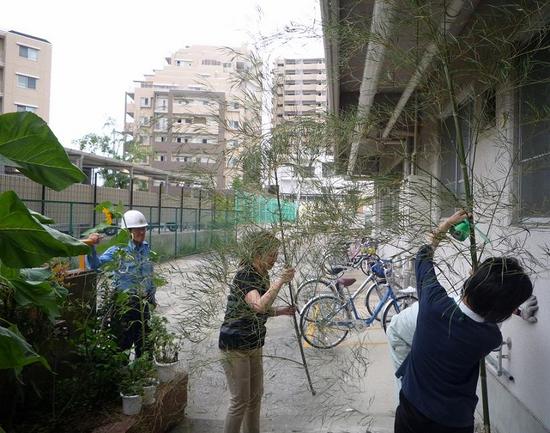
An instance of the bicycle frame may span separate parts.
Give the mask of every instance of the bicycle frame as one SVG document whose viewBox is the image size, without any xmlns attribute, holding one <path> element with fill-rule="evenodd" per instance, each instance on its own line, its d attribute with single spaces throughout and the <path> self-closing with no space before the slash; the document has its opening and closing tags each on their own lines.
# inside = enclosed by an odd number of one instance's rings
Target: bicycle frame
<svg viewBox="0 0 550 433">
<path fill-rule="evenodd" d="M 364 321 L 366 326 L 370 326 L 376 319 L 376 318 L 387 302 L 395 302 L 396 297 L 390 284 L 387 284 L 387 289 L 384 295 L 377 304 L 372 316 L 365 318 L 360 316 L 355 305 L 355 300 L 359 294 L 363 291 L 370 280 L 374 280 L 374 284 L 378 284 L 371 275 L 370 275 L 353 294 L 349 296 L 347 300 L 343 303 L 340 306 L 332 315 L 333 316 L 324 320 L 324 322 L 331 322 L 333 317 L 335 316 L 345 308 L 349 309 L 353 314 L 354 318 L 343 321 L 338 321 L 334 322 L 334 325 L 339 326 L 344 326 L 349 328 L 353 328 L 353 320 L 359 320 Z"/>
</svg>

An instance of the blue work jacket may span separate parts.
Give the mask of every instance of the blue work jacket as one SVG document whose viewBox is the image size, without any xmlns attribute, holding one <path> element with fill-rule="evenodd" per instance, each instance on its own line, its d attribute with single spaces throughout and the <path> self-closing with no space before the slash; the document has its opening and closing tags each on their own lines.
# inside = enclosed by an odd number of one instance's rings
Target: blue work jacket
<svg viewBox="0 0 550 433">
<path fill-rule="evenodd" d="M 149 245 L 145 240 L 141 245 L 137 246 L 131 239 L 126 247 L 114 246 L 108 249 L 101 255 L 97 254 L 95 247 L 92 248 L 92 252 L 87 257 L 87 261 L 88 267 L 94 270 L 98 270 L 102 265 L 115 259 L 119 261 L 119 267 L 114 271 L 113 282 L 116 290 L 133 294 L 137 294 L 144 293 L 154 304 L 156 288 L 153 281 L 153 263 L 150 257 L 151 250 Z M 121 250 L 127 253 L 119 258 L 115 258 L 116 253 Z"/>
</svg>

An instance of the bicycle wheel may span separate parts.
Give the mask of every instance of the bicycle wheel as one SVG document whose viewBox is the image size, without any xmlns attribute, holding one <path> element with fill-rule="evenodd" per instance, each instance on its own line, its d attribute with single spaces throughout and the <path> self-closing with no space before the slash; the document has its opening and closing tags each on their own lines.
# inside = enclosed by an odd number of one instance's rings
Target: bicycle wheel
<svg viewBox="0 0 550 433">
<path fill-rule="evenodd" d="M 347 306 L 341 302 L 338 298 L 331 295 L 321 295 L 307 302 L 300 315 L 300 328 L 302 336 L 307 343 L 315 348 L 326 349 L 334 347 L 344 340 L 349 332 L 349 327 L 334 322 L 344 322 L 351 319 L 351 315 Z"/>
<path fill-rule="evenodd" d="M 413 295 L 409 294 L 407 295 L 402 295 L 398 296 L 394 299 L 389 300 L 383 310 L 382 319 L 382 324 L 385 333 L 394 315 L 395 315 L 409 307 L 414 303 L 418 301 L 418 298 Z"/>
<path fill-rule="evenodd" d="M 366 293 L 365 302 L 366 307 L 369 314 L 372 318 L 377 305 L 384 296 L 387 290 L 387 285 L 374 282 L 369 288 Z M 380 310 L 379 315 L 377 315 L 375 319 L 380 322 Z"/>
<path fill-rule="evenodd" d="M 334 285 L 327 281 L 319 279 L 315 279 L 306 281 L 299 286 L 295 294 L 294 302 L 299 311 L 304 307 L 309 300 L 313 298 L 322 294 L 332 294 L 337 297 L 339 297 Z"/>
<path fill-rule="evenodd" d="M 326 253 L 323 259 L 323 270 L 328 274 L 333 267 L 342 266 L 347 266 L 349 259 L 345 251 L 330 251 Z"/>
</svg>

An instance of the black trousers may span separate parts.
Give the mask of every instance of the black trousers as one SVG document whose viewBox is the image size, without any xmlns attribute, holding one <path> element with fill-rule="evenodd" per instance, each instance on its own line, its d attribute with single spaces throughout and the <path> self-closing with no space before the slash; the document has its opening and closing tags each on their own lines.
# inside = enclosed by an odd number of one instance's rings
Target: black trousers
<svg viewBox="0 0 550 433">
<path fill-rule="evenodd" d="M 118 340 L 119 347 L 123 350 L 129 350 L 134 344 L 136 357 L 140 357 L 144 351 L 148 349 L 146 338 L 150 330 L 148 323 L 150 318 L 149 302 L 145 302 L 142 298 L 135 296 L 130 296 L 126 305 L 118 308 L 113 318 L 111 323 L 114 333 Z"/>
<path fill-rule="evenodd" d="M 400 402 L 396 411 L 394 427 L 394 433 L 474 433 L 474 426 L 461 428 L 445 426 L 429 419 L 422 414 L 405 398 L 401 391 L 399 397 Z"/>
</svg>

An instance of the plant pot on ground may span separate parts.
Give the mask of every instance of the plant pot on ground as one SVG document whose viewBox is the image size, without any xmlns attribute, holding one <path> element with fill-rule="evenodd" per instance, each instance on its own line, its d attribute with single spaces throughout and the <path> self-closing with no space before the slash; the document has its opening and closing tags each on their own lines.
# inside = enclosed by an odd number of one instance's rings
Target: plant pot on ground
<svg viewBox="0 0 550 433">
<path fill-rule="evenodd" d="M 168 331 L 167 326 L 167 319 L 158 315 L 154 315 L 151 320 L 150 324 L 151 328 L 150 336 L 150 343 L 154 350 L 155 364 L 157 368 L 158 377 L 161 383 L 169 382 L 175 378 L 176 372 L 176 368 L 178 364 L 178 354 L 181 348 L 181 343 L 175 334 Z"/>
<path fill-rule="evenodd" d="M 146 405 L 150 405 L 154 403 L 155 401 L 155 397 L 156 389 L 158 384 L 158 380 L 155 378 L 149 378 L 145 380 L 143 388 L 143 404 Z"/>
</svg>

